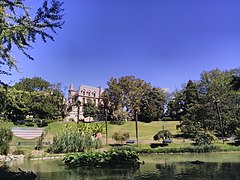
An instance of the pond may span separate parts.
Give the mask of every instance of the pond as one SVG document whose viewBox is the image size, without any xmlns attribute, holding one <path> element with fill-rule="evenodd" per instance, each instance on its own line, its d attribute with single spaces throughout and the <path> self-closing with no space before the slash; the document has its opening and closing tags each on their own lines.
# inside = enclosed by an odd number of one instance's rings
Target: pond
<svg viewBox="0 0 240 180">
<path fill-rule="evenodd" d="M 139 169 L 129 169 L 93 168 L 69 168 L 65 166 L 61 160 L 50 160 L 30 161 L 26 161 L 23 163 L 11 163 L 10 165 L 13 170 L 17 170 L 18 167 L 26 171 L 31 170 L 36 173 L 38 177 L 37 179 L 46 180 L 58 180 L 62 179 L 67 180 L 75 180 L 79 179 L 90 180 L 106 180 L 119 179 L 123 180 L 131 179 L 129 180 L 148 179 L 157 179 L 178 180 L 182 179 L 186 180 L 190 179 L 199 180 L 207 179 L 212 180 L 228 180 L 240 179 L 240 153 L 208 153 L 204 154 L 175 154 L 161 155 L 163 154 L 155 155 L 143 155 L 139 158 L 144 162 Z"/>
</svg>

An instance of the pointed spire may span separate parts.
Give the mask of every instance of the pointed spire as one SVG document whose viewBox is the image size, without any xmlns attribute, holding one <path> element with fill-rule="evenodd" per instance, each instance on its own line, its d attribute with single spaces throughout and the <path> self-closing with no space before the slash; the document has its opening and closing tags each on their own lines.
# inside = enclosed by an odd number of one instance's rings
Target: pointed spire
<svg viewBox="0 0 240 180">
<path fill-rule="evenodd" d="M 74 91 L 73 83 L 71 83 L 69 89 L 69 91 Z"/>
<path fill-rule="evenodd" d="M 79 96 L 81 93 L 81 86 L 80 84 L 78 91 Z"/>
</svg>

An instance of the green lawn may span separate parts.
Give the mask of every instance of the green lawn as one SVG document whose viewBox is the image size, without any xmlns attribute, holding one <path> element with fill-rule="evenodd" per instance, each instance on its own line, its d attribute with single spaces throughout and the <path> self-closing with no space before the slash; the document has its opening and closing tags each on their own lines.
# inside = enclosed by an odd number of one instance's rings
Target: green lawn
<svg viewBox="0 0 240 180">
<path fill-rule="evenodd" d="M 172 134 L 175 134 L 177 132 L 176 129 L 176 125 L 180 123 L 177 121 L 157 121 L 155 122 L 148 123 L 138 122 L 139 134 L 139 142 L 141 143 L 152 141 L 153 137 L 156 133 L 164 128 L 164 129 L 168 129 Z M 132 122 L 126 122 L 126 123 L 122 125 L 118 125 L 108 124 L 108 135 L 109 133 L 108 139 L 110 140 L 112 136 L 114 133 L 119 131 L 122 132 L 128 132 L 130 135 L 130 139 L 136 140 L 135 135 L 136 134 L 135 127 L 135 122 L 131 121 Z"/>
<path fill-rule="evenodd" d="M 152 141 L 153 137 L 156 133 L 164 128 L 164 129 L 168 129 L 173 134 L 177 134 L 176 125 L 180 123 L 177 121 L 156 121 L 154 122 L 148 123 L 138 122 L 139 132 L 139 142 L 142 144 L 147 143 L 147 144 Z M 126 122 L 122 125 L 115 125 L 108 122 L 108 141 L 111 143 L 115 143 L 112 139 L 113 134 L 116 132 L 128 132 L 130 135 L 130 139 L 136 140 L 135 139 L 135 122 L 133 121 L 129 121 L 131 122 Z M 53 136 L 54 136 L 63 129 L 66 125 L 71 126 L 75 126 L 78 124 L 75 122 L 54 122 L 45 127 L 46 131 L 46 135 L 44 141 L 52 141 Z M 23 139 L 16 137 L 14 137 L 12 143 L 10 144 L 14 145 L 18 142 L 22 142 L 24 144 L 31 144 L 38 141 L 36 140 L 38 139 L 28 140 Z M 14 127 L 13 123 L 7 122 L 5 122 L 0 124 L 10 129 Z M 105 126 L 105 122 L 94 122 L 101 124 Z M 105 131 L 103 134 L 103 138 L 105 141 Z M 90 126 L 94 124 L 95 123 L 89 123 Z M 25 126 L 20 126 L 23 127 Z"/>
<path fill-rule="evenodd" d="M 177 133 L 176 126 L 180 122 L 176 121 L 157 121 L 149 123 L 138 122 L 139 132 L 139 141 L 143 143 L 145 142 L 152 141 L 153 137 L 156 133 L 164 128 L 170 130 L 171 133 L 175 134 Z M 108 138 L 109 142 L 113 142 L 112 137 L 115 132 L 128 132 L 130 135 L 130 139 L 136 140 L 135 139 L 135 122 L 133 121 L 129 121 L 131 122 L 126 122 L 122 125 L 115 125 L 108 122 Z M 75 126 L 77 122 L 55 122 L 55 123 L 48 124 L 50 125 L 46 128 L 47 135 L 49 138 L 56 134 L 57 132 L 62 130 L 66 125 L 71 126 Z M 101 124 L 105 126 L 105 122 L 95 122 Z M 89 123 L 90 126 L 95 123 Z M 103 134 L 105 140 L 105 131 Z"/>
<path fill-rule="evenodd" d="M 139 147 L 137 148 L 143 149 L 150 148 L 150 143 L 153 143 L 153 136 L 159 131 L 163 129 L 169 130 L 173 134 L 181 133 L 176 130 L 176 126 L 180 123 L 177 121 L 156 121 L 149 123 L 138 122 L 139 134 Z M 128 132 L 130 135 L 130 139 L 136 140 L 135 135 L 135 124 L 134 120 L 129 122 L 126 122 L 122 125 L 115 125 L 108 122 L 108 140 L 109 144 L 117 143 L 111 138 L 115 132 Z M 14 136 L 11 145 L 13 149 L 22 149 L 28 154 L 34 153 L 32 152 L 37 144 L 38 138 L 29 140 L 19 138 Z M 54 136 L 59 132 L 66 126 L 75 126 L 78 124 L 75 122 L 55 122 L 50 124 L 46 128 L 46 134 L 44 138 L 44 142 L 48 141 L 52 141 Z M 173 138 L 173 143 L 169 144 L 168 148 L 175 148 L 186 147 L 191 145 L 192 141 L 188 139 Z M 224 145 L 220 142 L 215 142 L 214 144 L 219 145 L 222 151 L 239 151 L 239 147 L 237 147 L 227 144 L 227 141 Z M 10 129 L 14 127 L 13 123 L 5 122 L 1 122 L 0 124 Z M 105 122 L 96 122 L 87 124 L 90 126 L 96 123 L 103 125 L 105 128 Z M 105 131 L 103 134 L 103 143 L 105 143 Z M 16 146 L 17 142 L 21 142 L 21 146 Z M 136 145 L 130 145 L 133 147 L 137 146 Z M 45 145 L 45 150 L 47 147 Z M 25 126 L 20 126 L 23 127 Z"/>
</svg>

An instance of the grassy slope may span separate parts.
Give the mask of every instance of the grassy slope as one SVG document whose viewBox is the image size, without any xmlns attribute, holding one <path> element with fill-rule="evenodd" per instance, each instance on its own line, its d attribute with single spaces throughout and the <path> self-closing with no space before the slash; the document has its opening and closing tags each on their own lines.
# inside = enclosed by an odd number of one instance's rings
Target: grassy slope
<svg viewBox="0 0 240 180">
<path fill-rule="evenodd" d="M 160 130 L 164 127 L 164 129 L 167 129 L 174 134 L 178 131 L 176 131 L 176 125 L 180 122 L 176 121 L 156 121 L 158 122 L 154 122 L 148 123 L 138 122 L 139 132 L 139 137 L 140 143 L 142 140 L 143 144 L 145 142 L 152 141 L 154 135 Z M 121 125 L 115 125 L 108 123 L 108 140 L 113 143 L 112 138 L 112 137 L 115 132 L 128 132 L 130 135 L 130 139 L 134 139 L 135 141 L 135 122 L 131 121 Z M 74 122 L 70 122 L 64 123 L 60 122 L 56 122 L 49 125 L 46 130 L 47 134 L 46 139 L 51 139 L 53 135 L 54 135 L 59 131 L 63 129 L 65 125 L 74 126 L 77 124 Z M 105 126 L 105 122 L 96 122 L 100 124 L 101 124 Z M 105 135 L 105 131 L 103 135 L 104 137 Z M 94 123 L 90 124 L 92 123 L 89 124 L 90 126 Z"/>
<path fill-rule="evenodd" d="M 166 129 L 171 130 L 169 131 L 173 134 L 179 133 L 176 129 L 176 125 L 180 122 L 174 121 L 156 121 L 158 122 L 154 122 L 148 123 L 138 122 L 139 132 L 139 140 L 140 146 L 138 147 L 145 148 L 149 148 L 150 143 L 153 142 L 152 138 L 159 130 Z M 131 121 L 132 122 L 126 122 L 125 124 L 121 125 L 117 125 L 109 124 L 108 122 L 108 139 L 109 143 L 115 143 L 112 139 L 112 135 L 116 132 L 120 131 L 121 132 L 128 132 L 130 135 L 130 139 L 136 140 L 135 139 L 135 122 Z M 63 129 L 66 125 L 71 126 L 76 126 L 76 122 L 56 122 L 49 124 L 46 128 L 46 135 L 44 139 L 44 141 L 52 141 L 54 135 L 55 135 Z M 37 143 L 38 139 L 34 139 L 30 140 L 22 139 L 14 136 L 11 145 L 16 147 L 12 147 L 17 149 L 16 144 L 18 142 L 20 142 L 28 146 L 22 146 L 18 148 L 30 153 L 34 148 Z M 171 147 L 173 148 L 189 146 L 189 142 L 186 140 L 173 138 L 173 143 L 169 145 L 170 149 Z M 223 151 L 234 151 L 239 150 L 239 147 L 231 146 L 226 143 L 226 144 L 219 143 L 215 142 L 216 144 L 220 146 Z M 2 125 L 9 128 L 10 129 L 14 126 L 13 123 L 0 123 Z M 103 125 L 105 125 L 105 123 L 103 122 L 96 122 Z M 103 139 L 105 142 L 105 131 L 103 135 Z M 89 123 L 90 126 L 94 124 L 95 123 Z"/>
<path fill-rule="evenodd" d="M 176 121 L 158 121 L 149 123 L 138 122 L 139 132 L 139 139 L 140 143 L 147 143 L 152 141 L 154 135 L 160 130 L 162 130 L 162 128 L 167 129 L 174 134 L 178 131 L 176 131 L 176 125 L 180 122 Z M 108 139 L 110 143 L 113 143 L 112 136 L 115 132 L 128 132 L 130 135 L 130 139 L 136 140 L 135 139 L 135 123 L 133 120 L 122 125 L 115 125 L 108 123 Z M 61 131 L 66 125 L 70 126 L 74 126 L 77 124 L 74 122 L 57 122 L 49 124 L 46 128 L 46 135 L 44 141 L 52 141 L 53 136 L 57 134 L 57 132 Z M 38 139 L 28 140 L 23 139 L 16 137 L 14 137 L 12 143 L 10 144 L 14 145 L 19 141 L 27 144 L 31 144 L 38 141 L 36 140 Z M 8 123 L 1 123 L 1 124 L 10 129 L 14 126 L 13 123 L 6 122 Z M 96 122 L 100 124 L 101 124 L 105 126 L 105 122 Z M 90 126 L 95 123 L 89 123 Z M 104 137 L 105 135 L 105 131 L 103 135 Z M 104 139 L 105 141 L 105 136 Z"/>
<path fill-rule="evenodd" d="M 164 128 L 170 130 L 171 133 L 175 134 L 176 132 L 176 126 L 178 123 L 177 121 L 173 121 L 169 122 L 165 121 L 156 121 L 158 122 L 154 122 L 148 123 L 138 122 L 139 132 L 139 141 L 143 143 L 145 142 L 152 141 L 153 137 L 156 133 Z M 127 122 L 123 125 L 113 125 L 109 124 L 109 138 L 110 140 L 115 131 L 116 132 L 120 131 L 121 132 L 129 132 L 130 136 L 130 139 L 136 139 L 135 136 L 135 122 L 131 121 L 133 122 Z"/>
</svg>

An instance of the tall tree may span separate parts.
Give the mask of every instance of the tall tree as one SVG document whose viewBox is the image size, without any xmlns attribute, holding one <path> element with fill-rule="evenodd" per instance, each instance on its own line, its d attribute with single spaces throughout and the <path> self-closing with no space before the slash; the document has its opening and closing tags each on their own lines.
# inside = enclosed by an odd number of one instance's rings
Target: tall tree
<svg viewBox="0 0 240 180">
<path fill-rule="evenodd" d="M 140 120 L 146 122 L 150 122 L 154 120 L 159 120 L 164 114 L 164 106 L 166 105 L 167 97 L 167 93 L 163 90 L 160 88 L 150 88 L 143 96 L 141 100 L 140 110 L 139 117 Z"/>
<path fill-rule="evenodd" d="M 231 134 L 235 132 L 236 127 L 240 127 L 240 120 L 239 116 L 240 112 L 239 103 L 240 98 L 239 91 L 234 89 L 233 78 L 240 69 L 229 70 L 225 71 L 220 71 L 219 69 L 215 69 L 215 70 L 203 72 L 200 76 L 200 80 L 194 83 L 190 81 L 188 83 L 178 95 L 178 102 L 182 101 L 183 106 L 182 121 L 182 130 L 188 133 L 196 133 L 199 131 L 203 131 L 210 130 L 216 132 L 219 136 L 223 136 Z"/>
<path fill-rule="evenodd" d="M 143 80 L 137 78 L 133 76 L 123 76 L 118 79 L 114 78 L 111 78 L 109 82 L 107 83 L 109 87 L 105 90 L 105 94 L 112 106 L 112 113 L 115 109 L 115 111 L 119 108 L 123 109 L 125 111 L 130 113 L 132 117 L 135 121 L 136 127 L 136 135 L 137 145 L 138 143 L 138 116 L 140 109 L 141 101 L 143 96 L 149 88 L 150 84 L 147 83 Z"/>
<path fill-rule="evenodd" d="M 61 14 L 63 10 L 62 5 L 63 3 L 57 0 L 51 0 L 51 2 L 44 0 L 42 6 L 38 8 L 35 15 L 33 15 L 28 11 L 32 9 L 27 6 L 24 0 L 1 0 L 0 5 L 0 68 L 0 74 L 10 74 L 8 70 L 3 69 L 3 67 L 10 69 L 14 67 L 17 68 L 16 64 L 17 60 L 12 56 L 12 50 L 14 47 L 18 49 L 28 58 L 33 60 L 33 57 L 27 53 L 27 49 L 32 47 L 36 40 L 39 35 L 45 43 L 47 39 L 54 40 L 51 32 L 56 33 L 56 29 L 62 28 L 64 22 L 62 21 L 63 15 Z"/>
<path fill-rule="evenodd" d="M 191 80 L 189 80 L 186 86 L 183 90 L 183 92 L 181 102 L 179 102 L 181 105 L 182 111 L 181 116 L 181 129 L 186 133 L 194 133 L 198 131 L 199 129 L 199 124 L 197 116 L 196 118 L 197 110 L 197 105 L 199 101 L 198 96 L 197 85 Z"/>
<path fill-rule="evenodd" d="M 118 108 L 122 108 L 123 110 L 128 112 L 131 113 L 132 117 L 134 118 L 135 111 L 139 111 L 140 109 L 141 102 L 143 95 L 148 91 L 146 90 L 151 89 L 151 86 L 143 80 L 137 78 L 133 76 L 123 76 L 118 79 L 114 78 L 111 78 L 108 82 L 108 88 L 105 89 L 105 95 L 106 97 L 109 101 L 112 111 L 112 112 L 118 109 Z"/>
</svg>

